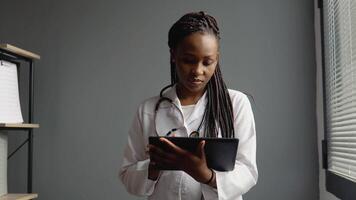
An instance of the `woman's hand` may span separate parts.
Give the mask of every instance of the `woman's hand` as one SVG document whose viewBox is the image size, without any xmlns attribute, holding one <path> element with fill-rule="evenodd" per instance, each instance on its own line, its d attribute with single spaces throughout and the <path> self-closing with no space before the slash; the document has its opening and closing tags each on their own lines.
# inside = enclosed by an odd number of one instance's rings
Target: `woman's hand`
<svg viewBox="0 0 356 200">
<path fill-rule="evenodd" d="M 153 181 L 157 180 L 160 172 L 160 170 L 156 168 L 154 164 L 151 162 L 150 162 L 148 170 L 148 178 L 151 180 L 155 180 Z"/>
<path fill-rule="evenodd" d="M 154 161 L 153 162 L 151 158 L 148 169 L 148 179 L 153 180 L 153 181 L 157 180 L 160 173 L 160 171 L 157 167 Z M 149 146 L 148 144 L 146 151 L 147 154 L 149 154 Z"/>
<path fill-rule="evenodd" d="M 167 168 L 180 170 L 184 171 L 192 177 L 197 181 L 203 183 L 207 182 L 212 176 L 212 171 L 207 167 L 205 154 L 204 149 L 205 141 L 201 141 L 197 148 L 195 154 L 180 148 L 165 138 L 160 138 L 160 141 L 164 143 L 166 147 L 165 150 L 159 148 L 153 145 L 149 145 L 149 153 L 151 161 L 151 165 L 158 169 L 162 169 Z"/>
</svg>

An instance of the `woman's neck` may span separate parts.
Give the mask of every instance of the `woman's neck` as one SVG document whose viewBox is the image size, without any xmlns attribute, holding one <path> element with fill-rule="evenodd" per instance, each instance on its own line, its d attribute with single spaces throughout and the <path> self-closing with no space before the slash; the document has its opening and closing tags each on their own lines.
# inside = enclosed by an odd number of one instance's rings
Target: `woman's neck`
<svg viewBox="0 0 356 200">
<path fill-rule="evenodd" d="M 188 105 L 192 105 L 197 103 L 202 95 L 204 94 L 204 90 L 199 92 L 192 92 L 187 90 L 182 86 L 179 84 L 177 84 L 176 88 L 176 92 L 182 106 Z"/>
</svg>

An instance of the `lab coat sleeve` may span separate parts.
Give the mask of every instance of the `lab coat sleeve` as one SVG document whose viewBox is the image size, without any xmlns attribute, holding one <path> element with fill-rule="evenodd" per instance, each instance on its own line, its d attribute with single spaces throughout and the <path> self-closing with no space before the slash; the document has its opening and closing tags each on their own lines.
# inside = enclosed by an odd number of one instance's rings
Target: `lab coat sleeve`
<svg viewBox="0 0 356 200">
<path fill-rule="evenodd" d="M 243 98 L 237 102 L 232 102 L 234 107 L 234 121 L 235 135 L 239 140 L 239 144 L 234 170 L 226 172 L 222 172 L 216 171 L 216 177 L 217 189 L 215 189 L 202 183 L 202 191 L 205 200 L 225 200 L 240 199 L 243 194 L 245 193 L 257 183 L 258 173 L 256 163 L 256 135 L 254 118 L 250 103 L 246 95 L 243 95 Z"/>
<path fill-rule="evenodd" d="M 149 157 L 145 152 L 146 146 L 144 140 L 142 124 L 142 116 L 139 108 L 129 131 L 127 144 L 125 148 L 123 158 L 122 165 L 119 171 L 119 177 L 122 182 L 125 186 L 128 192 L 134 195 L 141 196 L 148 196 L 152 194 L 154 189 L 155 183 L 158 181 L 153 181 L 148 178 L 148 167 L 150 162 Z"/>
</svg>

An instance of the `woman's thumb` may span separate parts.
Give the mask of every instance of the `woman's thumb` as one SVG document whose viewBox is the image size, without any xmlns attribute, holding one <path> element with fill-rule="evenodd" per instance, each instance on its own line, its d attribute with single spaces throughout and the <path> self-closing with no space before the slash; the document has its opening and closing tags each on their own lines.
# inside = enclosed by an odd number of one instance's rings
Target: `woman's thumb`
<svg viewBox="0 0 356 200">
<path fill-rule="evenodd" d="M 198 147 L 197 152 L 198 156 L 201 158 L 205 157 L 205 149 L 204 151 L 205 147 L 205 140 L 204 140 L 200 142 Z"/>
</svg>

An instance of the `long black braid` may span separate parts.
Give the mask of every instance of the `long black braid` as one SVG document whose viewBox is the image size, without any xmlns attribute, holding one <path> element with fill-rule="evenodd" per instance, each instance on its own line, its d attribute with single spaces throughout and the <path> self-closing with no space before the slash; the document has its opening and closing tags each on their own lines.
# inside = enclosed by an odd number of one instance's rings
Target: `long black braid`
<svg viewBox="0 0 356 200">
<path fill-rule="evenodd" d="M 204 133 L 206 137 L 217 137 L 219 128 L 220 128 L 222 137 L 229 138 L 234 137 L 233 112 L 231 100 L 226 86 L 223 80 L 220 68 L 219 62 L 218 62 L 214 73 L 207 85 L 207 104 L 204 115 L 203 121 L 205 133 Z M 182 17 L 170 28 L 168 38 L 168 45 L 170 49 L 175 49 L 180 42 L 187 36 L 193 33 L 198 32 L 206 33 L 214 35 L 218 41 L 220 38 L 220 33 L 215 18 L 202 11 L 200 12 L 188 13 Z M 177 84 L 178 80 L 175 65 L 170 58 L 171 70 L 171 85 Z"/>
</svg>

